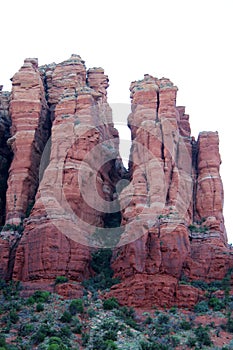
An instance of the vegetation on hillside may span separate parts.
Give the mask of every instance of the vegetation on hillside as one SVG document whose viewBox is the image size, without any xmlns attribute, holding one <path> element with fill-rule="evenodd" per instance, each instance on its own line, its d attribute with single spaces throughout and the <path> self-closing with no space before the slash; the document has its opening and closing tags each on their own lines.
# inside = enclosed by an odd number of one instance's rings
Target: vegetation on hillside
<svg viewBox="0 0 233 350">
<path fill-rule="evenodd" d="M 233 302 L 227 287 L 220 298 L 215 293 L 214 287 L 200 282 L 196 283 L 197 288 L 206 288 L 206 299 L 197 304 L 193 311 L 185 310 L 179 310 L 175 307 L 165 310 L 159 310 L 154 307 L 147 311 L 137 310 L 124 306 L 120 306 L 115 298 L 104 299 L 101 295 L 97 297 L 94 293 L 89 293 L 81 299 L 65 300 L 57 295 L 44 291 L 37 291 L 31 296 L 27 298 L 20 297 L 20 284 L 14 282 L 8 283 L 0 281 L 0 350 L 14 350 L 18 349 L 27 350 L 31 349 L 46 350 L 74 350 L 81 349 L 104 350 L 119 349 L 126 350 L 130 349 L 137 350 L 203 349 L 228 350 L 233 349 L 233 319 L 232 315 L 233 307 Z M 222 286 L 227 285 L 227 281 L 222 281 Z"/>
</svg>

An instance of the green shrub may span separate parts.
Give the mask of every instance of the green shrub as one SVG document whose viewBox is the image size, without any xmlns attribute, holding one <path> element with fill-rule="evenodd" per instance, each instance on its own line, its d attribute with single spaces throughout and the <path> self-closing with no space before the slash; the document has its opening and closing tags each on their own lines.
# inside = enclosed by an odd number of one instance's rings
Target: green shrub
<svg viewBox="0 0 233 350">
<path fill-rule="evenodd" d="M 186 330 L 190 330 L 191 329 L 191 325 L 190 322 L 186 321 L 187 320 L 182 320 L 180 324 L 181 329 Z"/>
<path fill-rule="evenodd" d="M 137 323 L 134 318 L 135 318 L 135 310 L 131 307 L 129 308 L 125 306 L 123 306 L 116 310 L 115 313 L 118 317 L 122 318 L 127 325 L 137 330 L 140 330 L 140 326 Z"/>
<path fill-rule="evenodd" d="M 31 295 L 28 299 L 27 297 L 26 304 L 27 305 L 33 305 L 36 301 Z"/>
<path fill-rule="evenodd" d="M 163 324 L 167 324 L 169 321 L 169 316 L 165 314 L 160 314 L 158 317 L 158 322 L 160 325 Z"/>
<path fill-rule="evenodd" d="M 6 346 L 6 342 L 5 337 L 4 335 L 0 334 L 0 346 L 2 347 Z"/>
<path fill-rule="evenodd" d="M 60 345 L 56 344 L 52 344 L 48 346 L 47 350 L 59 350 L 60 349 Z"/>
<path fill-rule="evenodd" d="M 117 339 L 117 330 L 110 330 L 106 332 L 105 332 L 103 336 L 104 341 L 105 340 L 109 340 L 116 341 Z"/>
<path fill-rule="evenodd" d="M 62 339 L 58 337 L 54 336 L 53 336 L 49 338 L 49 342 L 50 346 L 52 344 L 58 344 L 58 345 L 62 344 Z"/>
<path fill-rule="evenodd" d="M 92 348 L 94 350 L 113 350 L 118 349 L 116 344 L 115 344 L 113 340 L 103 340 L 101 337 L 97 336 L 94 339 L 93 337 Z"/>
<path fill-rule="evenodd" d="M 141 341 L 140 344 L 142 350 L 171 350 L 170 344 L 168 347 L 168 345 L 157 342 L 150 343 L 150 342 Z"/>
<path fill-rule="evenodd" d="M 42 303 L 38 303 L 36 306 L 36 310 L 37 312 L 41 312 L 44 311 L 44 305 Z"/>
<path fill-rule="evenodd" d="M 91 267 L 96 274 L 95 276 L 90 279 L 83 282 L 83 286 L 93 292 L 100 289 L 100 290 L 104 290 L 109 288 L 113 285 L 119 283 L 119 279 L 117 278 L 113 278 L 113 271 L 111 267 L 111 263 L 112 253 L 111 249 L 99 249 L 92 253 Z"/>
<path fill-rule="evenodd" d="M 33 333 L 32 339 L 33 343 L 37 344 L 42 343 L 47 336 L 51 336 L 54 335 L 55 332 L 54 331 L 50 326 L 46 324 L 42 324 L 38 330 L 34 335 Z"/>
<path fill-rule="evenodd" d="M 191 285 L 197 288 L 204 290 L 208 290 L 209 286 L 208 285 L 205 281 L 201 280 L 195 280 L 191 282 Z"/>
<path fill-rule="evenodd" d="M 120 310 L 119 308 L 121 315 L 125 316 L 122 318 L 126 317 L 129 317 L 134 318 L 135 316 L 135 311 L 132 307 L 128 307 L 125 306 L 121 307 L 120 306 Z"/>
<path fill-rule="evenodd" d="M 108 318 L 103 320 L 102 325 L 101 323 L 100 328 L 104 331 L 108 331 L 113 330 L 113 331 L 117 330 L 118 332 L 119 328 L 119 324 L 115 319 L 115 318 L 111 317 L 113 318 Z"/>
<path fill-rule="evenodd" d="M 202 301 L 198 303 L 197 303 L 194 308 L 194 311 L 197 313 L 205 313 L 209 311 L 209 307 L 207 302 L 206 301 Z"/>
<path fill-rule="evenodd" d="M 67 337 L 69 338 L 72 334 L 72 332 L 69 326 L 65 326 L 61 328 L 60 333 L 61 337 Z"/>
<path fill-rule="evenodd" d="M 111 310 L 117 308 L 119 308 L 119 304 L 116 298 L 114 297 L 112 297 L 103 301 L 103 306 L 104 310 Z"/>
<path fill-rule="evenodd" d="M 190 347 L 194 347 L 196 344 L 196 338 L 194 337 L 189 336 L 187 340 L 186 345 Z"/>
<path fill-rule="evenodd" d="M 32 336 L 32 340 L 34 344 L 38 344 L 43 342 L 46 337 L 46 333 L 42 332 L 44 331 L 39 330 Z"/>
<path fill-rule="evenodd" d="M 195 329 L 194 328 L 194 332 L 196 336 L 197 340 L 200 345 L 210 346 L 212 343 L 209 333 L 207 328 L 202 326 L 200 326 Z"/>
<path fill-rule="evenodd" d="M 68 311 L 64 311 L 63 315 L 61 316 L 60 321 L 64 323 L 70 323 L 72 319 L 72 316 L 70 312 Z"/>
<path fill-rule="evenodd" d="M 105 347 L 106 345 L 105 349 L 108 350 L 114 350 L 118 349 L 117 345 L 113 342 L 115 341 L 110 340 L 106 340 L 105 342 L 104 340 Z"/>
<path fill-rule="evenodd" d="M 221 300 L 216 297 L 213 297 L 209 299 L 208 304 L 209 306 L 213 308 L 214 311 L 219 311 L 223 309 L 224 308 L 224 304 Z"/>
<path fill-rule="evenodd" d="M 233 333 L 233 318 L 231 318 L 230 313 L 227 318 L 227 322 L 226 325 L 223 325 L 222 328 L 226 329 L 228 332 Z"/>
<path fill-rule="evenodd" d="M 172 306 L 169 311 L 169 312 L 173 314 L 177 313 L 177 306 Z"/>
<path fill-rule="evenodd" d="M 34 328 L 34 326 L 30 324 L 22 324 L 19 329 L 18 335 L 23 337 L 27 336 L 33 332 Z"/>
<path fill-rule="evenodd" d="M 72 330 L 73 333 L 76 334 L 82 334 L 82 324 L 77 324 Z"/>
<path fill-rule="evenodd" d="M 65 276 L 57 276 L 55 280 L 55 284 L 62 284 L 68 282 L 68 278 Z"/>
<path fill-rule="evenodd" d="M 9 314 L 9 318 L 10 322 L 14 323 L 15 324 L 18 322 L 19 318 L 19 317 L 15 310 L 14 309 L 10 311 Z"/>
<path fill-rule="evenodd" d="M 209 287 L 211 288 L 215 288 L 216 290 L 221 289 L 222 289 L 223 286 L 221 285 L 223 284 L 222 281 L 217 280 L 215 281 L 210 282 Z"/>
<path fill-rule="evenodd" d="M 72 315 L 76 315 L 78 313 L 83 313 L 84 311 L 83 301 L 80 299 L 76 299 L 72 300 L 72 301 L 69 306 L 69 310 L 71 314 Z"/>
<path fill-rule="evenodd" d="M 82 333 L 82 346 L 86 346 L 88 344 L 90 337 L 91 336 L 87 333 Z"/>
<path fill-rule="evenodd" d="M 87 312 L 89 317 L 91 318 L 95 316 L 96 315 L 96 311 L 92 308 L 88 308 Z"/>
<path fill-rule="evenodd" d="M 171 336 L 170 340 L 171 342 L 172 347 L 175 348 L 179 345 L 180 345 L 180 339 L 179 338 L 175 336 Z"/>
<path fill-rule="evenodd" d="M 53 343 L 55 344 L 50 344 L 47 349 L 48 350 L 67 350 L 67 347 L 63 344 L 57 344 Z"/>
<path fill-rule="evenodd" d="M 38 290 L 37 292 L 36 290 L 32 297 L 37 303 L 44 303 L 48 302 L 51 294 L 49 293 L 51 292 L 45 291 Z"/>
<path fill-rule="evenodd" d="M 148 325 L 153 323 L 153 318 L 150 316 L 149 316 L 145 319 L 144 324 L 147 324 Z"/>
</svg>

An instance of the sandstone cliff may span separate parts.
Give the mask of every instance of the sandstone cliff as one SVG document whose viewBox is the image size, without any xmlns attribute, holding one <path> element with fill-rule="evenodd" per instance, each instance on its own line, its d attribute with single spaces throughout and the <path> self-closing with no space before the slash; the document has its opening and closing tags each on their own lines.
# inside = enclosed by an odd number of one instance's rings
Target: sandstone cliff
<svg viewBox="0 0 233 350">
<path fill-rule="evenodd" d="M 108 208 L 112 204 L 115 188 L 115 184 L 120 177 L 120 173 L 122 166 L 118 152 L 118 133 L 113 125 L 111 111 L 106 99 L 108 83 L 108 79 L 101 68 L 94 68 L 86 71 L 85 65 L 80 56 L 72 55 L 70 59 L 57 65 L 53 64 L 41 67 L 32 75 L 40 82 L 39 86 L 42 90 L 40 97 L 47 96 L 47 103 L 43 98 L 46 113 L 41 115 L 47 117 L 47 127 L 49 124 L 48 115 L 52 124 L 51 137 L 46 146 L 40 162 L 40 170 L 34 156 L 28 156 L 37 172 L 33 179 L 38 181 L 40 175 L 40 182 L 33 209 L 29 218 L 24 221 L 24 232 L 14 256 L 15 262 L 10 271 L 8 266 L 7 276 L 11 275 L 15 278 L 26 282 L 35 281 L 42 282 L 44 286 L 54 281 L 57 275 L 65 275 L 71 280 L 80 281 L 89 276 L 90 250 L 88 246 L 92 246 L 90 235 L 94 233 L 97 227 L 103 227 L 106 213 L 112 211 Z M 22 68 L 13 80 L 13 92 L 15 79 L 21 79 L 20 86 L 25 86 L 28 82 L 29 77 L 21 74 Z M 12 187 L 16 183 L 10 180 L 15 173 L 11 170 L 8 182 L 7 198 L 12 195 Z M 21 146 L 26 148 L 30 139 L 35 143 L 30 137 L 25 136 L 21 140 Z M 10 104 L 11 117 L 14 122 L 15 111 L 12 106 L 14 99 L 14 94 Z M 22 188 L 25 183 L 25 179 L 18 176 L 18 188 Z M 28 204 L 29 190 L 24 188 L 26 198 L 24 202 Z M 29 183 L 29 178 L 27 182 L 30 190 L 34 190 L 34 182 Z M 21 95 L 17 95 L 17 105 L 21 105 Z M 97 197 L 102 199 L 103 204 L 95 202 Z M 26 161 L 20 165 L 25 170 Z M 40 105 L 38 100 L 38 108 L 41 113 Z M 8 213 L 7 219 L 13 216 Z M 41 124 L 46 119 L 42 117 Z M 23 197 L 17 193 L 17 198 Z M 11 168 L 15 164 L 13 159 Z M 29 103 L 27 108 L 32 108 Z M 28 88 L 27 93 L 32 90 Z M 27 122 L 26 127 L 31 124 Z"/>
<path fill-rule="evenodd" d="M 132 82 L 131 87 L 132 111 L 127 120 L 133 136 L 128 172 L 124 169 L 119 153 L 119 135 L 113 124 L 111 109 L 107 101 L 108 78 L 101 67 L 86 70 L 85 63 L 79 55 L 73 55 L 67 60 L 58 64 L 53 63 L 39 67 L 36 59 L 26 59 L 22 67 L 12 80 L 12 93 L 0 93 L 0 217 L 2 228 L 0 240 L 0 275 L 5 278 L 21 280 L 27 288 L 52 288 L 57 276 L 67 276 L 71 282 L 57 291 L 66 296 L 80 295 L 82 288 L 80 282 L 92 275 L 90 264 L 92 251 L 101 247 L 114 248 L 112 266 L 115 276 L 120 278 L 120 283 L 111 288 L 110 295 L 116 296 L 121 303 L 136 306 L 165 305 L 193 306 L 202 294 L 196 288 L 179 284 L 182 279 L 191 280 L 196 279 L 210 281 L 223 278 L 233 263 L 231 251 L 228 246 L 223 214 L 223 188 L 219 172 L 220 162 L 218 133 L 214 132 L 201 132 L 197 141 L 191 135 L 189 120 L 184 107 L 176 106 L 177 87 L 167 78 L 158 79 L 146 74 L 143 80 Z M 129 184 L 125 187 L 124 179 L 129 179 Z"/>
<path fill-rule="evenodd" d="M 220 159 L 218 145 L 218 134 L 214 132 L 204 132 L 200 134 L 197 143 L 190 135 L 189 118 L 183 107 L 176 107 L 176 98 L 177 88 L 167 79 L 157 79 L 146 75 L 142 81 L 133 82 L 131 86 L 132 112 L 128 119 L 128 123 L 132 131 L 132 145 L 130 159 L 131 182 L 129 186 L 123 190 L 120 196 L 123 217 L 121 222 L 126 226 L 119 245 L 123 246 L 115 251 L 115 258 L 112 264 L 116 276 L 121 279 L 121 283 L 113 287 L 111 293 L 124 303 L 135 305 L 167 304 L 190 305 L 196 303 L 199 296 L 197 292 L 186 286 L 178 285 L 181 278 L 211 281 L 215 279 L 223 278 L 232 263 L 232 258 L 228 249 L 223 217 L 223 191 L 221 179 L 219 173 Z M 130 198 L 129 206 L 124 204 Z"/>
</svg>

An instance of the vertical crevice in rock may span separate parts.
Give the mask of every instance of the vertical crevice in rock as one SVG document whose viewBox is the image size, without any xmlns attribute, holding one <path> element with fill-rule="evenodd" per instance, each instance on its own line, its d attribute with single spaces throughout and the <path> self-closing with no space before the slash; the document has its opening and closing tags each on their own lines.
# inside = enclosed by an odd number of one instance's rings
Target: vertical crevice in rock
<svg viewBox="0 0 233 350">
<path fill-rule="evenodd" d="M 155 122 L 156 124 L 159 120 L 159 111 L 160 103 L 159 88 L 157 91 L 157 99 L 156 114 L 156 118 Z"/>
<path fill-rule="evenodd" d="M 2 86 L 0 86 L 0 226 L 3 226 L 5 224 L 6 208 L 6 200 L 7 182 L 9 174 L 9 168 L 11 164 L 13 155 L 11 150 L 7 142 L 10 136 L 10 130 L 11 122 L 9 114 L 9 109 L 10 93 L 2 91 Z"/>
<path fill-rule="evenodd" d="M 165 150 L 165 143 L 163 131 L 162 124 L 160 121 L 159 127 L 160 125 L 161 139 L 161 159 L 163 163 L 163 169 L 165 172 L 166 167 L 166 163 Z"/>
</svg>

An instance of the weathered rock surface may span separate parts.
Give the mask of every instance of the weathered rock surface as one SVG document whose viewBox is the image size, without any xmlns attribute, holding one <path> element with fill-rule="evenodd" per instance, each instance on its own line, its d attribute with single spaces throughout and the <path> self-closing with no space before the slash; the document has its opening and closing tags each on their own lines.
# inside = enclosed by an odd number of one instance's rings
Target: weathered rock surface
<svg viewBox="0 0 233 350">
<path fill-rule="evenodd" d="M 122 304 L 146 308 L 150 305 L 192 307 L 204 295 L 199 289 L 179 283 L 181 279 L 210 281 L 223 278 L 229 269 L 233 267 L 233 255 L 228 246 L 223 214 L 223 188 L 219 172 L 221 160 L 218 147 L 219 141 L 217 132 L 201 132 L 197 141 L 191 136 L 189 120 L 184 107 L 176 106 L 177 87 L 167 78 L 158 79 L 146 74 L 145 79 L 131 83 L 132 112 L 128 118 L 132 139 L 128 173 L 124 170 L 118 149 L 119 145 L 118 133 L 113 124 L 111 108 L 107 102 L 108 77 L 102 68 L 91 68 L 86 71 L 85 62 L 77 55 L 73 55 L 67 60 L 58 64 L 53 63 L 39 67 L 36 59 L 26 59 L 23 66 L 13 78 L 12 94 L 0 92 L 0 225 L 5 225 L 0 238 L 0 277 L 21 280 L 25 286 L 25 296 L 40 288 L 58 292 L 66 297 L 78 297 L 82 295 L 81 282 L 92 274 L 90 264 L 92 248 L 111 245 L 115 247 L 112 262 L 115 277 L 119 277 L 121 282 L 113 287 L 108 295 L 115 295 Z M 68 276 L 69 282 L 63 285 L 54 285 L 56 276 Z M 116 226 L 120 218 L 122 226 L 115 231 L 110 229 Z M 120 181 L 126 179 L 131 180 L 127 186 Z M 29 216 L 29 209 L 35 201 L 33 208 Z"/>
<path fill-rule="evenodd" d="M 200 279 L 210 281 L 223 278 L 233 262 L 231 253 L 228 247 L 222 211 L 223 207 L 223 190 L 219 171 L 220 161 L 217 133 L 205 132 L 200 134 L 197 143 L 190 135 L 189 117 L 185 113 L 184 107 L 176 107 L 176 98 L 177 88 L 167 79 L 158 79 L 145 74 L 144 80 L 131 83 L 132 112 L 127 120 L 132 132 L 132 145 L 130 157 L 131 184 L 121 192 L 120 199 L 122 211 L 122 222 L 125 226 L 125 230 L 121 237 L 120 248 L 116 249 L 112 265 L 115 272 L 115 276 L 120 278 L 121 284 L 114 286 L 110 294 L 118 297 L 120 302 L 137 306 L 156 304 L 161 306 L 186 303 L 190 306 L 194 305 L 200 296 L 191 286 L 185 289 L 183 285 L 179 285 L 178 281 L 184 276 L 188 279 Z"/>
<path fill-rule="evenodd" d="M 53 70 L 51 75 L 50 67 L 44 69 L 45 78 L 49 73 L 50 82 L 47 91 L 53 117 L 53 122 L 51 134 L 51 153 L 44 152 L 41 164 L 48 164 L 40 183 L 33 210 L 25 226 L 24 234 L 17 250 L 13 275 L 14 278 L 24 281 L 47 280 L 48 284 L 55 280 L 56 276 L 65 275 L 71 280 L 80 282 L 90 275 L 90 239 L 96 227 L 104 227 L 104 217 L 113 198 L 115 183 L 119 178 L 116 166 L 119 162 L 118 145 L 118 133 L 113 126 L 110 108 L 106 101 L 107 78 L 102 70 L 96 69 L 89 70 L 86 84 L 86 72 L 84 63 L 78 55 L 72 55 L 70 59 L 57 65 Z M 59 287 L 59 292 L 68 295 L 80 293 L 80 289 L 67 284 L 65 290 Z M 104 201 L 105 207 L 101 206 L 100 199 Z"/>
<path fill-rule="evenodd" d="M 11 145 L 14 155 L 9 172 L 8 187 L 6 199 L 6 223 L 18 225 L 26 215 L 28 207 L 33 203 L 38 184 L 38 171 L 40 162 L 40 158 L 45 144 L 48 138 L 47 105 L 45 98 L 44 89 L 38 68 L 38 64 L 37 59 L 26 59 L 18 73 L 16 73 L 12 79 L 12 91 L 10 103 L 10 114 L 12 122 L 11 131 L 11 138 L 8 139 L 8 144 Z"/>
</svg>

